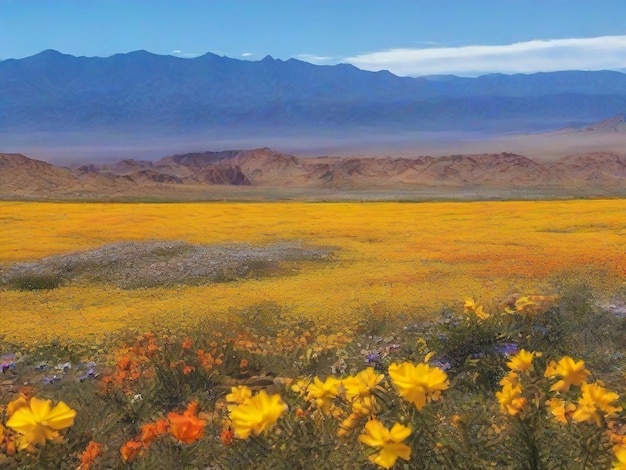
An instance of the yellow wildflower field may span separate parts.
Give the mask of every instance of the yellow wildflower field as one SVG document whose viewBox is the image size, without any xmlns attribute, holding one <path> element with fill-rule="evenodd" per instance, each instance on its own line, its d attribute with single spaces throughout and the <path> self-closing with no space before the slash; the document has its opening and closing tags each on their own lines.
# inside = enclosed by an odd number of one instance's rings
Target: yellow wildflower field
<svg viewBox="0 0 626 470">
<path fill-rule="evenodd" d="M 151 329 L 191 326 L 200 319 L 225 319 L 243 309 L 270 302 L 280 307 L 286 317 L 311 319 L 333 328 L 346 328 L 366 315 L 406 313 L 418 319 L 471 296 L 488 301 L 502 299 L 513 293 L 548 293 L 553 276 L 570 271 L 602 272 L 619 286 L 626 270 L 626 200 L 573 200 L 569 201 L 381 203 L 316 203 L 298 202 L 232 203 L 228 202 L 153 204 L 0 202 L 0 266 L 6 268 L 12 263 L 36 260 L 51 255 L 85 250 L 121 241 L 180 240 L 196 244 L 245 243 L 263 245 L 292 239 L 311 246 L 327 246 L 337 248 L 329 261 L 300 261 L 290 275 L 199 286 L 180 286 L 125 290 L 106 285 L 68 284 L 55 289 L 31 291 L 1 290 L 0 302 L 4 320 L 0 325 L 0 334 L 10 341 L 28 343 L 57 339 L 90 342 L 123 328 Z"/>
</svg>

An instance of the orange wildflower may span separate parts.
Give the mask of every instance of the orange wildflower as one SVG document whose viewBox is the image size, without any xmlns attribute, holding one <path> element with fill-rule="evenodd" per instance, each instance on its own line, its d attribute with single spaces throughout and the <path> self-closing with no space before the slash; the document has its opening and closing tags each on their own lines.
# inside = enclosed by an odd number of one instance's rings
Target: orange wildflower
<svg viewBox="0 0 626 470">
<path fill-rule="evenodd" d="M 117 367 L 121 370 L 129 370 L 133 361 L 132 360 L 127 354 L 119 359 Z"/>
<path fill-rule="evenodd" d="M 92 441 L 90 441 L 85 449 L 81 455 L 81 462 L 78 468 L 80 470 L 89 470 L 91 466 L 95 461 L 98 457 L 103 455 L 102 444 Z"/>
<path fill-rule="evenodd" d="M 235 434 L 233 429 L 229 427 L 227 429 L 223 429 L 220 434 L 220 439 L 223 444 L 223 445 L 227 447 L 231 445 L 235 438 Z"/>
<path fill-rule="evenodd" d="M 6 443 L 6 454 L 9 456 L 13 456 L 16 454 L 17 450 L 15 443 L 12 441 L 10 441 Z"/>
<path fill-rule="evenodd" d="M 182 344 L 182 348 L 186 350 L 192 349 L 191 348 L 192 344 L 192 340 L 190 338 L 186 338 L 183 342 Z"/>
<path fill-rule="evenodd" d="M 196 415 L 198 404 L 197 402 L 192 402 L 183 414 L 174 413 L 172 412 L 168 414 L 168 418 L 170 426 L 169 429 L 170 434 L 179 441 L 188 444 L 194 443 L 203 437 L 206 421 L 199 419 Z"/>
<path fill-rule="evenodd" d="M 141 439 L 144 445 L 147 446 L 151 444 L 155 439 L 161 435 L 165 434 L 168 430 L 169 422 L 166 418 L 162 418 L 153 423 L 149 423 L 141 427 Z"/>
<path fill-rule="evenodd" d="M 130 440 L 125 443 L 120 450 L 121 456 L 123 461 L 129 464 L 133 462 L 139 453 L 143 448 L 143 442 L 139 441 Z"/>
</svg>

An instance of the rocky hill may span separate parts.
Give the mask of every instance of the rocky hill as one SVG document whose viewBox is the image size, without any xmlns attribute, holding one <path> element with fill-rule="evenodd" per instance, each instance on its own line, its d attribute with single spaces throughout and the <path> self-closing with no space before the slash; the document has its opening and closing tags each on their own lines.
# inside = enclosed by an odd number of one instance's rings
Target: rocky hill
<svg viewBox="0 0 626 470">
<path fill-rule="evenodd" d="M 421 156 L 410 158 L 378 157 L 329 157 L 303 158 L 263 148 L 251 150 L 194 153 L 171 156 L 154 161 L 124 160 L 106 165 L 84 165 L 74 169 L 59 167 L 17 154 L 0 154 L 0 199 L 78 199 L 127 198 L 153 196 L 178 198 L 186 194 L 193 198 L 208 188 L 297 189 L 359 191 L 396 190 L 413 191 L 428 188 L 437 188 L 452 192 L 469 188 L 506 190 L 541 188 L 595 188 L 619 194 L 626 185 L 626 155 L 607 152 L 575 154 L 550 162 L 536 161 L 525 156 L 510 153 L 457 155 L 439 157 Z"/>
</svg>

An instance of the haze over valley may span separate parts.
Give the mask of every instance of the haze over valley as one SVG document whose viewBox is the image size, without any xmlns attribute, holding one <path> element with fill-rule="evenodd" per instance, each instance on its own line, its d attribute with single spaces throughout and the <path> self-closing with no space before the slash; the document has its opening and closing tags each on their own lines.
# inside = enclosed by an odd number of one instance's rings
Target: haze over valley
<svg viewBox="0 0 626 470">
<path fill-rule="evenodd" d="M 75 57 L 49 49 L 28 58 L 0 60 L 0 151 L 25 155 L 61 165 L 110 162 L 126 158 L 156 160 L 172 154 L 267 147 L 300 156 L 403 157 L 509 152 L 548 161 L 572 154 L 595 151 L 620 153 L 626 146 L 622 114 L 626 108 L 626 74 L 613 71 L 576 71 L 510 75 L 492 74 L 470 79 L 452 76 L 399 77 L 387 72 L 367 72 L 350 65 L 319 66 L 294 59 L 284 61 L 267 56 L 259 61 L 243 61 L 208 53 L 192 60 L 140 51 L 108 57 Z"/>
</svg>

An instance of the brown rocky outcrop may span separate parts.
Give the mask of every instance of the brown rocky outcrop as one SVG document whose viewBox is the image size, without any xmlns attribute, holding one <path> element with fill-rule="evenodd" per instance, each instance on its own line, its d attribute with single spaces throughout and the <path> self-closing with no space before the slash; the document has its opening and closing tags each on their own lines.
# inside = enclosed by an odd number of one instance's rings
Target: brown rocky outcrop
<svg viewBox="0 0 626 470">
<path fill-rule="evenodd" d="M 0 154 L 0 199 L 37 198 L 69 198 L 128 197 L 157 194 L 162 197 L 219 186 L 358 190 L 362 191 L 385 189 L 413 190 L 423 188 L 440 188 L 452 191 L 467 188 L 523 189 L 534 188 L 626 188 L 626 155 L 610 152 L 596 152 L 575 154 L 549 162 L 534 160 L 523 155 L 508 153 L 454 155 L 438 157 L 420 156 L 413 158 L 373 157 L 333 157 L 303 158 L 263 148 L 259 149 L 196 153 L 171 156 L 157 161 L 126 160 L 102 166 L 88 164 L 73 170 L 56 166 L 18 154 Z"/>
</svg>

